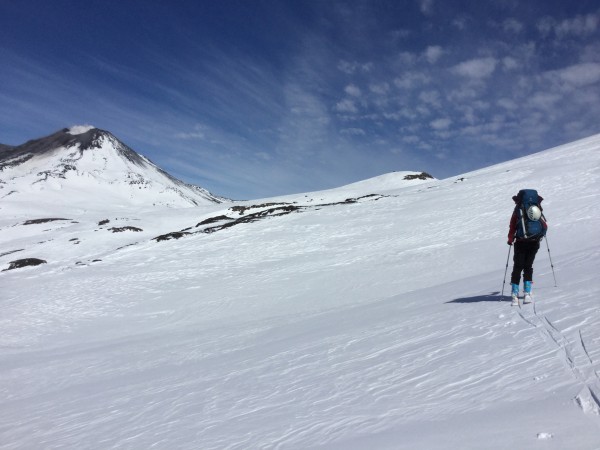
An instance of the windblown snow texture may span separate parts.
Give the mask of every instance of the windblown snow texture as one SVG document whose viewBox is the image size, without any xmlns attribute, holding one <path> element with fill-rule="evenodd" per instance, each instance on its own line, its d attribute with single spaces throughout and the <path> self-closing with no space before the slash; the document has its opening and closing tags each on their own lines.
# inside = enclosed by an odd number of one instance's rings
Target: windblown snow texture
<svg viewBox="0 0 600 450">
<path fill-rule="evenodd" d="M 424 179 L 413 172 L 394 173 L 328 191 L 243 202 L 205 203 L 193 208 L 129 206 L 116 208 L 112 198 L 85 191 L 94 209 L 44 203 L 32 193 L 23 202 L 0 199 L 0 271 L 0 287 L 0 446 L 4 449 L 45 448 L 326 449 L 597 449 L 600 441 L 600 281 L 600 243 L 598 232 L 600 193 L 600 135 L 550 150 L 446 180 Z M 550 229 L 534 264 L 534 303 L 515 309 L 500 294 L 507 255 L 506 235 L 513 206 L 512 196 L 525 187 L 539 190 Z M 62 145 L 87 154 L 96 131 L 75 136 L 55 135 Z M 551 250 L 558 284 L 555 288 L 546 243 Z M 32 267 L 21 261 L 46 261 Z M 28 144 L 42 150 L 54 145 Z"/>
</svg>

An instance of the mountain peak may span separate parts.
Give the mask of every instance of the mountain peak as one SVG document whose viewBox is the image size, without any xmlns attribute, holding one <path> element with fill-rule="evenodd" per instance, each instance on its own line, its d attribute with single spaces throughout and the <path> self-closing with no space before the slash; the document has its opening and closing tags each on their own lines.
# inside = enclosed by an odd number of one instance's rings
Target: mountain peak
<svg viewBox="0 0 600 450">
<path fill-rule="evenodd" d="M 79 198 L 81 205 L 97 201 L 100 197 L 111 198 L 111 203 L 140 205 L 191 206 L 208 203 L 218 203 L 224 200 L 197 186 L 190 185 L 175 178 L 129 147 L 109 132 L 89 125 L 79 125 L 60 130 L 48 136 L 32 140 L 18 146 L 1 149 L 0 156 L 0 198 L 15 199 L 27 197 L 35 192 L 36 196 L 48 197 L 48 201 L 53 202 Z"/>
<path fill-rule="evenodd" d="M 65 128 L 45 137 L 30 140 L 21 145 L 8 147 L 5 151 L 0 154 L 0 170 L 3 169 L 8 161 L 27 159 L 43 155 L 49 152 L 54 152 L 58 149 L 63 148 L 67 149 L 78 146 L 80 150 L 86 150 L 90 148 L 99 148 L 98 139 L 105 135 L 111 135 L 107 132 L 93 127 L 85 126 L 87 127 L 76 126 L 78 127 Z"/>
</svg>

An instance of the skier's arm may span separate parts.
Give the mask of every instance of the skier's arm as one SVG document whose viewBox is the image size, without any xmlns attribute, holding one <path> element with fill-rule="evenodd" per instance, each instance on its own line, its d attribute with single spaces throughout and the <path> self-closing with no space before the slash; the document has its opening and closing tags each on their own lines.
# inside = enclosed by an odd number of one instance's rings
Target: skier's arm
<svg viewBox="0 0 600 450">
<path fill-rule="evenodd" d="M 546 219 L 542 213 L 542 218 L 540 219 L 542 224 L 543 230 L 544 237 L 547 231 L 548 227 Z"/>
<path fill-rule="evenodd" d="M 513 242 L 515 237 L 517 224 L 517 215 L 514 211 L 511 217 L 508 236 L 508 240 L 507 243 L 511 246 Z"/>
</svg>

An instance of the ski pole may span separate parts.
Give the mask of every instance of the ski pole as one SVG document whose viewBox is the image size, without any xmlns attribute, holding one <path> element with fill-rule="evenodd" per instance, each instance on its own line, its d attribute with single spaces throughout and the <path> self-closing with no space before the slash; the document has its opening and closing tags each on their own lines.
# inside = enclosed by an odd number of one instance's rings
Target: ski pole
<svg viewBox="0 0 600 450">
<path fill-rule="evenodd" d="M 551 266 L 552 271 L 555 285 L 553 286 L 557 287 L 557 283 L 555 274 L 554 267 L 551 256 L 551 253 L 549 248 L 548 239 L 546 235 L 545 239 L 548 252 Z"/>
<path fill-rule="evenodd" d="M 505 286 L 506 278 L 509 262 L 510 254 L 512 246 L 513 245 L 509 245 L 509 249 L 507 259 L 504 277 L 503 282 L 501 299 L 500 300 L 501 302 L 504 298 L 504 290 Z"/>
</svg>

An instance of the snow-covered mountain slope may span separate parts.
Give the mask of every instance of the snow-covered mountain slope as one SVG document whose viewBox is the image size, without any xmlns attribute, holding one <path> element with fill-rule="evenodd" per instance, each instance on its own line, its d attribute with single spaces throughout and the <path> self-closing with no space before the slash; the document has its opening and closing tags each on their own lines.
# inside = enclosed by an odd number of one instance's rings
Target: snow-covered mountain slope
<svg viewBox="0 0 600 450">
<path fill-rule="evenodd" d="M 164 205 L 173 207 L 190 206 L 219 202 L 224 199 L 215 196 L 204 189 L 181 182 L 156 166 L 150 161 L 121 142 L 108 132 L 88 126 L 77 126 L 70 129 L 64 129 L 44 138 L 33 140 L 19 146 L 0 148 L 0 209 L 9 203 L 22 203 L 29 209 L 34 202 L 54 209 L 60 205 L 69 204 L 74 208 L 104 210 L 110 207 L 116 209 L 134 206 L 152 206 Z"/>
<path fill-rule="evenodd" d="M 0 269 L 8 269 L 13 261 L 37 259 L 46 263 L 0 272 L 0 424 L 1 448 L 169 448 L 485 449 L 597 449 L 600 441 L 600 247 L 597 205 L 600 199 L 600 135 L 447 180 L 375 180 L 328 191 L 242 203 L 205 205 L 187 209 L 107 211 L 69 215 L 69 209 L 52 217 L 0 217 Z M 549 223 L 548 241 L 557 283 L 556 287 L 545 241 L 535 261 L 535 304 L 518 309 L 500 296 L 509 248 L 506 242 L 513 195 L 521 188 L 537 188 L 544 197 L 544 211 Z"/>
</svg>

